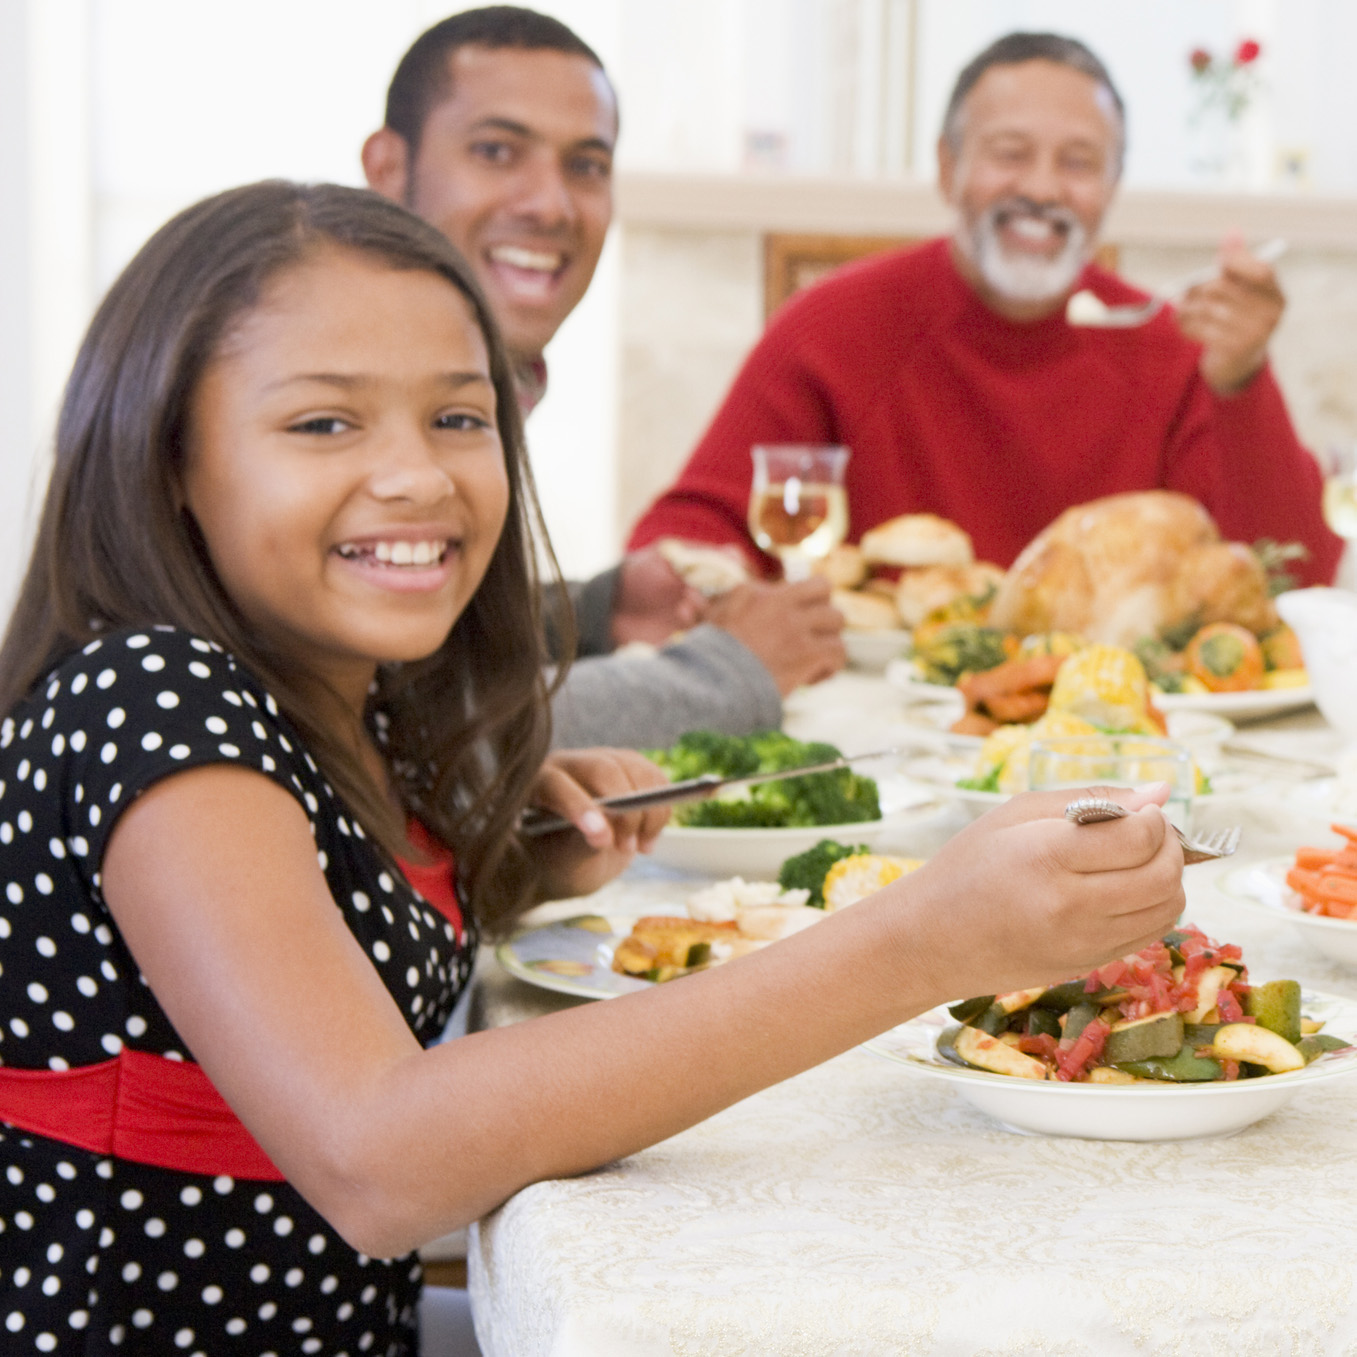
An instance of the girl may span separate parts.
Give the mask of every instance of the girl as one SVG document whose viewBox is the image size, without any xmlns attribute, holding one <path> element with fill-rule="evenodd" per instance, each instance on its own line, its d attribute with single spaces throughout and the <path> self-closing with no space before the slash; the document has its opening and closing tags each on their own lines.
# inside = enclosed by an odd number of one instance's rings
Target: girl
<svg viewBox="0 0 1357 1357">
<path fill-rule="evenodd" d="M 0 1081 L 0 1317 L 14 1351 L 412 1352 L 419 1269 L 409 1250 L 487 1211 L 527 1182 L 583 1170 L 647 1145 L 949 997 L 1059 979 L 1145 944 L 1179 914 L 1181 853 L 1148 794 L 1126 820 L 1078 830 L 1058 817 L 1064 796 L 1026 797 L 970 828 L 924 869 L 865 903 L 744 961 L 648 993 L 429 1048 L 469 972 L 478 923 L 501 929 L 531 901 L 594 889 L 660 829 L 658 817 L 606 822 L 589 799 L 654 777 L 634 754 L 573 754 L 542 768 L 547 722 L 532 568 L 532 503 L 511 387 L 498 335 L 462 262 L 439 234 L 393 205 L 354 190 L 266 183 L 220 195 L 181 214 L 150 240 L 103 302 L 77 360 L 59 424 L 56 465 L 32 561 L 0 658 L 0 958 L 5 982 Z M 513 829 L 528 800 L 565 813 L 581 829 L 527 855 Z"/>
</svg>

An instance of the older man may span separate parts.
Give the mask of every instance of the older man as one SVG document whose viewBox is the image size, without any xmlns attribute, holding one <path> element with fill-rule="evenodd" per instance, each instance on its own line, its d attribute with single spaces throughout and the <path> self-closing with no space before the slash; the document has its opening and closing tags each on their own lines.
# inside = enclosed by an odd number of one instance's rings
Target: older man
<svg viewBox="0 0 1357 1357">
<path fill-rule="evenodd" d="M 409 207 L 444 232 L 467 257 L 499 322 L 515 366 L 522 406 L 529 411 L 545 391 L 547 370 L 543 350 L 589 287 L 612 216 L 611 172 L 618 121 L 615 94 L 598 58 L 571 30 L 552 18 L 513 6 L 493 6 L 452 16 L 423 33 L 403 58 L 390 85 L 385 123 L 363 147 L 363 167 L 371 188 Z M 739 733 L 781 722 L 781 694 L 834 672 L 843 662 L 840 622 L 823 585 L 745 585 L 710 604 L 688 588 L 654 550 L 631 554 L 614 570 L 574 590 L 582 653 L 597 655 L 630 640 L 663 641 L 674 632 L 706 622 L 652 658 L 602 657 L 578 662 L 556 699 L 557 743 L 665 745 L 687 728 L 710 727 Z"/>
<path fill-rule="evenodd" d="M 1310 582 L 1330 579 L 1342 545 L 1322 524 L 1318 468 L 1297 440 L 1265 356 L 1284 303 L 1273 272 L 1233 238 L 1222 247 L 1219 276 L 1138 329 L 1077 329 L 1066 322 L 1065 306 L 1075 288 L 1088 288 L 1107 303 L 1133 302 L 1144 295 L 1088 261 L 1120 174 L 1126 133 L 1122 103 L 1103 64 L 1083 44 L 1052 34 L 1018 34 L 1001 38 L 964 68 L 952 93 L 939 146 L 941 189 L 958 220 L 952 237 L 859 263 L 792 300 L 771 322 L 678 481 L 640 520 L 631 537 L 633 548 L 667 535 L 741 545 L 758 560 L 743 521 L 750 483 L 749 446 L 759 443 L 832 441 L 854 449 L 848 475 L 852 538 L 900 512 L 931 511 L 956 520 L 970 533 L 981 556 L 1007 566 L 1034 535 L 1068 506 L 1114 492 L 1163 487 L 1187 492 L 1205 504 L 1229 539 L 1301 541 L 1311 553 L 1299 572 Z"/>
</svg>

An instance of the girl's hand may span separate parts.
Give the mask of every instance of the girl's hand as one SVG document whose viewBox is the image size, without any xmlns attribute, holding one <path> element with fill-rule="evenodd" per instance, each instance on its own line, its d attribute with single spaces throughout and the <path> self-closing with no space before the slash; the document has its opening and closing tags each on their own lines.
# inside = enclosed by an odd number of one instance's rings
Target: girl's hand
<svg viewBox="0 0 1357 1357">
<path fill-rule="evenodd" d="M 1184 907 L 1181 846 L 1160 809 L 1169 789 L 1164 785 L 1142 791 L 1097 788 L 1086 794 L 1109 797 L 1137 812 L 1123 819 L 1079 827 L 1064 819 L 1064 808 L 1080 791 L 1029 793 L 1012 799 L 953 838 L 924 868 L 900 881 L 921 912 L 912 915 L 920 935 L 915 947 L 943 993 L 958 998 L 1064 980 L 1147 945 L 1172 927 Z"/>
<path fill-rule="evenodd" d="M 530 803 L 569 819 L 579 833 L 564 831 L 539 839 L 533 849 L 544 863 L 540 889 L 543 899 L 556 899 L 591 893 L 622 871 L 637 851 L 648 852 L 669 818 L 669 807 L 658 807 L 623 815 L 606 815 L 596 804 L 596 799 L 665 785 L 669 779 L 657 765 L 631 749 L 585 749 L 559 751 L 547 757 L 530 793 Z"/>
</svg>

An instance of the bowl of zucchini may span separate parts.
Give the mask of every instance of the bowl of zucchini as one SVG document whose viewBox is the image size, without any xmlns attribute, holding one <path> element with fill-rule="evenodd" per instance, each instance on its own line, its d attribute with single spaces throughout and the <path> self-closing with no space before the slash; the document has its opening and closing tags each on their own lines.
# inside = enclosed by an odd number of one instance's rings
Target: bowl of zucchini
<svg viewBox="0 0 1357 1357">
<path fill-rule="evenodd" d="M 1189 924 L 1136 954 L 1065 983 L 970 999 L 926 1013 L 868 1044 L 870 1050 L 919 1072 L 949 1080 L 972 1105 L 1013 1129 L 1047 1135 L 1134 1141 L 1185 1139 L 1233 1133 L 1281 1108 L 1301 1085 L 1357 1072 L 1357 1002 L 1306 990 L 1290 978 L 1251 984 L 1238 947 L 1216 943 Z"/>
</svg>

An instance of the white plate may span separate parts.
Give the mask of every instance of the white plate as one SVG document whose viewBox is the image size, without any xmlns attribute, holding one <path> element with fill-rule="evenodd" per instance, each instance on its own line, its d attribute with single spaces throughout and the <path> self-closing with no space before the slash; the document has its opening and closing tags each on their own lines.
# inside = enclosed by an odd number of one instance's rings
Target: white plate
<svg viewBox="0 0 1357 1357">
<path fill-rule="evenodd" d="M 981 791 L 958 787 L 957 780 L 974 775 L 975 753 L 981 742 L 976 739 L 973 751 L 959 745 L 950 750 L 925 755 L 908 761 L 901 767 L 904 774 L 922 785 L 945 794 L 966 806 L 976 815 L 1008 800 L 1012 793 Z M 1167 716 L 1170 737 L 1192 749 L 1199 759 L 1217 749 L 1233 732 L 1233 725 L 1223 718 L 1203 713 L 1178 712 Z M 1212 791 L 1197 799 L 1217 803 L 1229 797 L 1250 795 L 1265 781 L 1265 772 L 1256 765 L 1228 767 L 1211 771 Z"/>
<path fill-rule="evenodd" d="M 860 670 L 879 673 L 886 670 L 889 664 L 907 651 L 911 643 L 912 633 L 906 629 L 880 629 L 864 630 L 847 627 L 841 632 L 850 667 Z"/>
<path fill-rule="evenodd" d="M 1199 694 L 1186 693 L 1172 694 L 1155 694 L 1154 704 L 1166 714 L 1189 711 L 1217 715 L 1236 722 L 1258 720 L 1305 708 L 1313 703 L 1313 687 L 1306 687 Z"/>
<path fill-rule="evenodd" d="M 1277 858 L 1238 868 L 1226 873 L 1217 883 L 1219 888 L 1236 899 L 1259 907 L 1270 915 L 1293 926 L 1310 946 L 1323 955 L 1345 966 L 1357 969 L 1357 921 L 1310 914 L 1301 909 L 1300 897 L 1286 885 L 1285 876 L 1295 861 L 1289 858 Z"/>
<path fill-rule="evenodd" d="M 501 943 L 496 949 L 496 958 L 507 972 L 531 985 L 578 998 L 595 999 L 609 998 L 650 988 L 653 983 L 620 974 L 611 970 L 612 955 L 617 945 L 630 931 L 634 919 L 599 915 L 584 915 L 530 928 Z M 682 914 L 683 906 L 675 905 L 672 912 Z"/>
<path fill-rule="evenodd" d="M 1037 1134 L 1101 1140 L 1166 1141 L 1229 1134 L 1254 1123 L 1284 1105 L 1303 1086 L 1357 1072 L 1357 1048 L 1329 1054 L 1300 1071 L 1240 1081 L 1159 1087 L 1142 1085 L 1109 1086 L 1025 1080 L 957 1067 L 936 1053 L 936 1038 L 954 1021 L 941 1006 L 865 1044 L 867 1049 L 918 1073 L 947 1080 L 974 1106 L 1013 1129 Z M 1325 1031 L 1347 1038 L 1357 1032 L 1357 1002 L 1308 990 L 1302 993 L 1305 1014 L 1325 1023 Z"/>
<path fill-rule="evenodd" d="M 942 801 L 932 793 L 915 790 L 912 804 L 902 804 L 898 796 L 880 820 L 841 825 L 826 825 L 801 828 L 731 829 L 667 826 L 652 849 L 650 860 L 681 872 L 724 878 L 736 875 L 752 878 L 775 879 L 783 862 L 789 857 L 805 851 L 826 838 L 846 844 L 862 844 L 872 847 L 881 836 L 942 812 Z"/>
<path fill-rule="evenodd" d="M 1190 712 L 1205 714 L 1236 721 L 1258 720 L 1305 708 L 1313 703 L 1313 688 L 1308 686 L 1297 688 L 1197 694 L 1185 693 L 1176 694 L 1154 693 L 1154 704 L 1167 716 L 1173 713 Z M 912 662 L 898 659 L 887 666 L 886 677 L 904 696 L 907 703 L 951 703 L 960 717 L 964 709 L 964 701 L 954 687 L 924 682 L 918 678 Z"/>
</svg>

